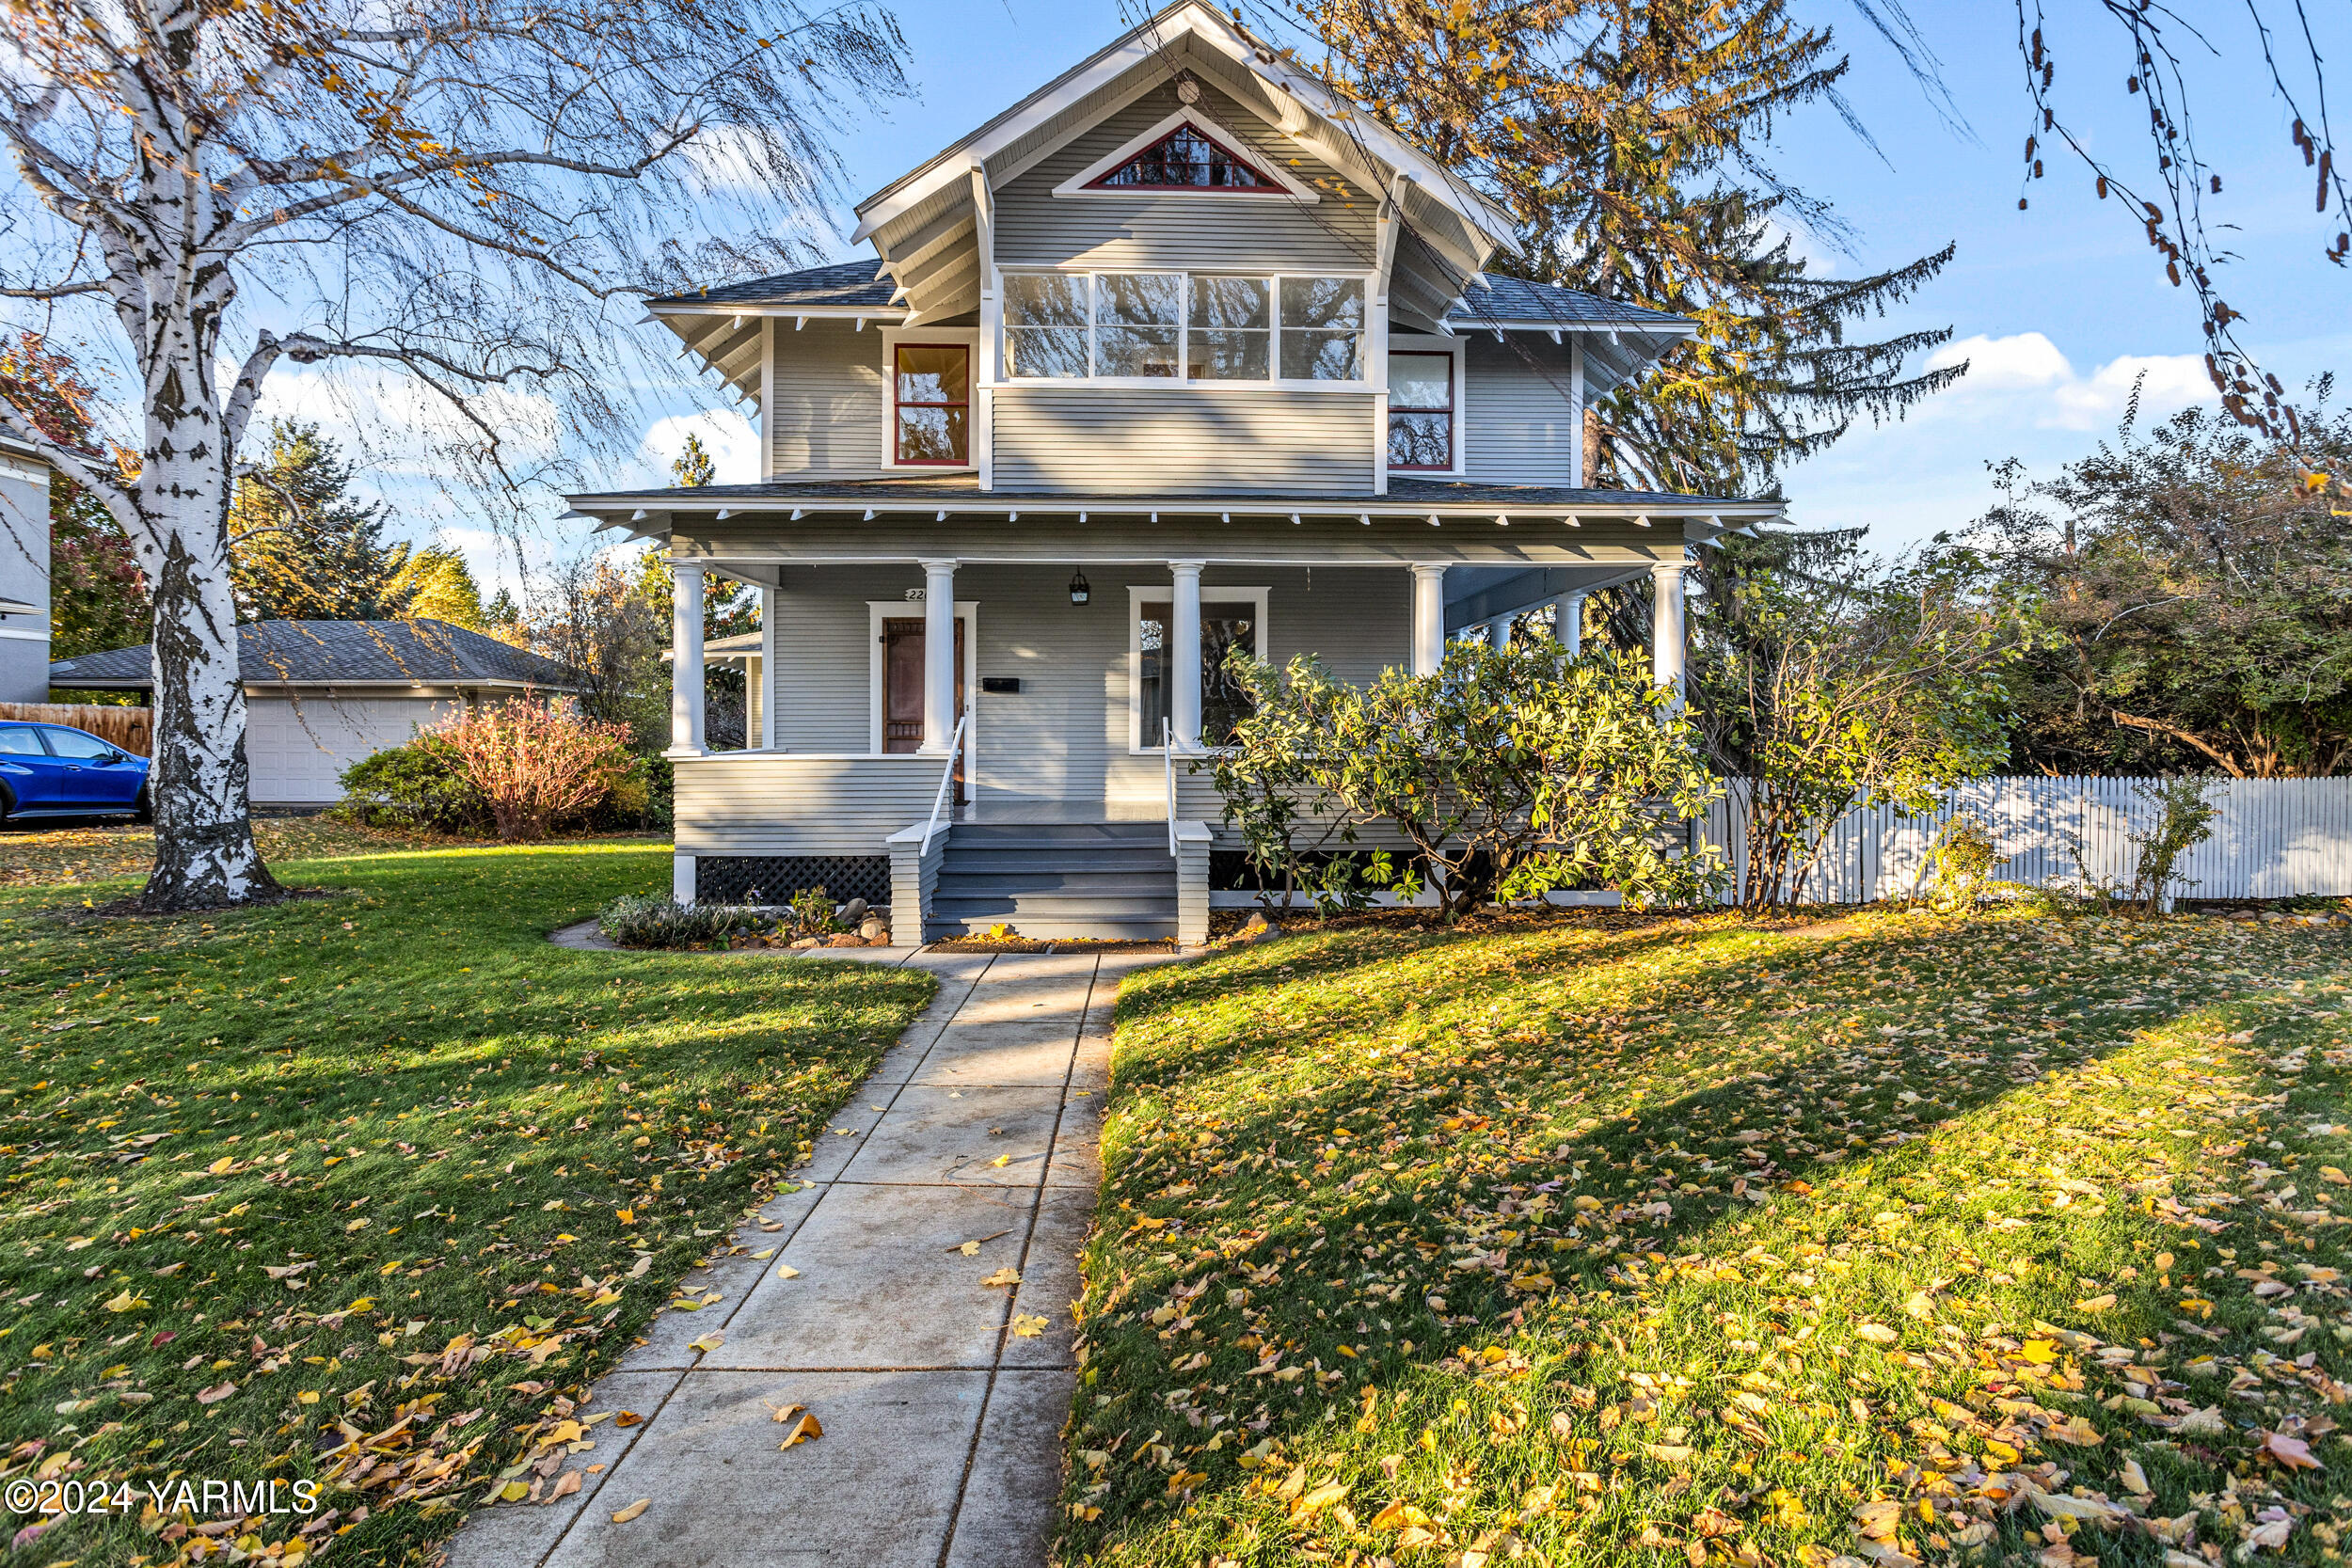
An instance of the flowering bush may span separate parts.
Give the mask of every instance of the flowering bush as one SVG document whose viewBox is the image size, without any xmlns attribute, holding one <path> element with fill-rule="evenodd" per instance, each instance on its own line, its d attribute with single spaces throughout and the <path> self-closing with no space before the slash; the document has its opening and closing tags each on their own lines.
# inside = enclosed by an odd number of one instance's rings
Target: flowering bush
<svg viewBox="0 0 2352 1568">
<path fill-rule="evenodd" d="M 470 710 L 430 733 L 457 757 L 459 773 L 486 800 L 500 837 L 508 841 L 542 839 L 553 818 L 581 812 L 611 795 L 631 773 L 628 729 L 622 725 L 584 720 L 564 704 L 520 699 Z"/>
<path fill-rule="evenodd" d="M 747 906 L 707 904 L 681 906 L 671 897 L 660 895 L 627 895 L 607 906 L 598 915 L 599 929 L 607 939 L 625 948 L 698 948 L 723 942 L 739 934 L 766 935 L 777 930 L 779 923 L 771 911 Z"/>
</svg>

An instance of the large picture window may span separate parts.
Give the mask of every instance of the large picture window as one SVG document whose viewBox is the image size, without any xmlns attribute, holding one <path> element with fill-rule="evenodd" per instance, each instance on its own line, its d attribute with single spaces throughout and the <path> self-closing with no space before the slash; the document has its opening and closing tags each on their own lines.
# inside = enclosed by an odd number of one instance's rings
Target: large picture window
<svg viewBox="0 0 2352 1568">
<path fill-rule="evenodd" d="M 1179 380 L 1196 382 L 1334 382 L 1360 385 L 1364 379 L 1367 291 L 1363 278 L 1344 276 L 1238 277 L 1172 273 L 1008 273 L 1004 296 L 1007 374 L 1013 379 Z"/>
<path fill-rule="evenodd" d="M 898 344 L 894 355 L 895 462 L 903 465 L 961 466 L 969 462 L 969 349 L 961 344 Z"/>
<path fill-rule="evenodd" d="M 1454 465 L 1454 357 L 1451 353 L 1402 351 L 1389 355 L 1390 428 L 1388 467 L 1392 469 L 1450 470 Z"/>
</svg>

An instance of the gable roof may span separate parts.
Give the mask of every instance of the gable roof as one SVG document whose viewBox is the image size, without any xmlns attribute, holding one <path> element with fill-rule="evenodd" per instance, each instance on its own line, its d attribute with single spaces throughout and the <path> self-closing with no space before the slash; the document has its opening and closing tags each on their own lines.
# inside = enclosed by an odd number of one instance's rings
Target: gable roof
<svg viewBox="0 0 2352 1568">
<path fill-rule="evenodd" d="M 406 621 L 269 621 L 238 626 L 240 665 L 247 683 L 264 685 L 451 685 L 566 692 L 580 689 L 580 681 L 561 664 L 489 637 L 437 619 Z M 147 689 L 152 687 L 151 646 L 143 644 L 52 662 L 51 685 L 84 689 Z"/>
</svg>

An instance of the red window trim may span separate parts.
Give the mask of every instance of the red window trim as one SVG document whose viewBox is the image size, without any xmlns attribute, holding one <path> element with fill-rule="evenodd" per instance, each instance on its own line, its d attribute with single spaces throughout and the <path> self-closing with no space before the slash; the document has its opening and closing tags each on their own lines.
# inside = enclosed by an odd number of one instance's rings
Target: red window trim
<svg viewBox="0 0 2352 1568">
<path fill-rule="evenodd" d="M 971 451 L 971 387 L 973 345 L 958 341 L 898 341 L 892 345 L 891 363 L 892 420 L 889 435 L 892 467 L 972 467 Z M 935 402 L 904 402 L 899 395 L 901 381 L 899 356 L 908 348 L 956 348 L 966 354 L 962 399 Z M 961 458 L 932 459 L 906 459 L 900 456 L 900 409 L 907 408 L 962 408 L 966 415 L 964 429 L 966 454 Z"/>
<path fill-rule="evenodd" d="M 1438 465 L 1391 463 L 1390 471 L 1422 472 L 1450 472 L 1456 467 L 1458 455 L 1458 426 L 1457 414 L 1459 395 L 1455 386 L 1457 372 L 1454 354 L 1442 350 L 1398 349 L 1390 351 L 1391 357 L 1406 356 L 1437 357 L 1447 363 L 1448 403 L 1441 408 L 1391 408 L 1391 421 L 1400 414 L 1444 414 L 1447 420 L 1448 448 L 1447 461 Z"/>
<path fill-rule="evenodd" d="M 1080 189 L 1119 194 L 1139 193 L 1200 196 L 1287 196 L 1291 193 L 1262 167 L 1254 157 L 1244 155 L 1206 132 L 1189 117 L 1152 142 L 1139 149 Z M 1233 162 L 1248 169 L 1262 183 L 1256 188 L 1182 185 L 1109 185 L 1111 177 L 1144 154 L 1187 129 Z"/>
</svg>

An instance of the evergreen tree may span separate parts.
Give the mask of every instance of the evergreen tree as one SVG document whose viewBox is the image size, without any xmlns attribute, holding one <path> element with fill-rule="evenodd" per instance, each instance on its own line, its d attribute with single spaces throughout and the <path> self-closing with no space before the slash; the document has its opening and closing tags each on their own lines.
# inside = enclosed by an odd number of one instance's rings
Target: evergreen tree
<svg viewBox="0 0 2352 1568">
<path fill-rule="evenodd" d="M 462 552 L 433 545 L 409 555 L 393 577 L 384 595 L 386 603 L 404 618 L 438 620 L 469 629 L 483 630 L 485 613 L 478 587 Z M 509 619 L 514 619 L 509 600 Z"/>
<path fill-rule="evenodd" d="M 1818 277 L 1791 251 L 1790 228 L 1842 237 L 1836 214 L 1776 175 L 1764 155 L 1777 116 L 1820 102 L 1851 119 L 1836 88 L 1847 67 L 1827 29 L 1795 27 L 1777 0 L 1300 0 L 1297 14 L 1325 49 L 1325 77 L 1511 211 L 1529 238 L 1519 255 L 1494 260 L 1489 268 L 1695 318 L 1700 327 L 1649 375 L 1591 404 L 1585 432 L 1588 484 L 1740 495 L 1768 488 L 1787 464 L 1834 443 L 1857 417 L 1892 418 L 1962 373 L 1960 368 L 1906 375 L 1906 357 L 1947 341 L 1948 328 L 1850 341 L 1848 325 L 1906 298 L 1949 261 L 1952 248 L 1858 279 Z"/>
<path fill-rule="evenodd" d="M 695 435 L 691 433 L 686 436 L 684 447 L 672 465 L 672 473 L 677 485 L 683 487 L 699 487 L 711 483 L 715 477 L 715 462 Z"/>
<path fill-rule="evenodd" d="M 48 515 L 51 604 L 51 657 L 60 659 L 147 641 L 151 613 L 145 578 L 129 540 L 100 499 L 80 483 L 52 470 Z M 40 333 L 24 332 L 0 343 L 0 394 L 49 438 L 83 451 L 96 451 L 96 392 L 69 355 L 50 349 Z M 21 547 L 7 536 L 8 524 L 0 523 L 0 550 Z"/>
<path fill-rule="evenodd" d="M 276 619 L 363 620 L 384 618 L 394 610 L 388 594 L 407 559 L 407 547 L 382 540 L 386 520 L 381 504 L 358 502 L 351 494 L 353 472 L 335 441 L 321 436 L 317 425 L 280 418 L 270 425 L 266 453 L 256 473 L 239 481 L 230 517 L 231 576 L 240 613 L 247 622 Z"/>
</svg>

